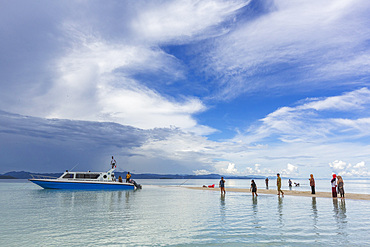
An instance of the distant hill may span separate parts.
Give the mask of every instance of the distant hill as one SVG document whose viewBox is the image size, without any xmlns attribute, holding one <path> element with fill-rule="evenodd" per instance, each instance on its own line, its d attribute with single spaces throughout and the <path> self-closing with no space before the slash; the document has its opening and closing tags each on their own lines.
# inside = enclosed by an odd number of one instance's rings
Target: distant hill
<svg viewBox="0 0 370 247">
<path fill-rule="evenodd" d="M 228 179 L 264 179 L 264 176 L 255 176 L 251 175 L 247 176 L 223 175 L 216 174 L 200 175 L 178 174 L 136 174 L 132 173 L 132 178 L 135 179 L 218 179 L 222 176 Z M 0 175 L 0 178 L 4 177 L 20 179 L 29 179 L 33 176 L 42 175 L 40 176 L 60 177 L 63 173 L 34 173 L 22 171 L 17 172 L 13 170 L 12 172 L 8 172 L 4 174 Z M 124 178 L 126 177 L 127 172 L 115 172 L 116 177 L 120 176 Z"/>
<path fill-rule="evenodd" d="M 61 173 L 34 173 L 22 171 L 16 172 L 14 171 L 3 174 L 2 176 L 10 176 L 17 179 L 28 179 L 32 178 L 32 175 L 37 175 L 55 177 L 59 177 L 63 174 Z"/>
<path fill-rule="evenodd" d="M 16 179 L 16 178 L 11 176 L 5 175 L 0 175 L 0 179 Z"/>
</svg>

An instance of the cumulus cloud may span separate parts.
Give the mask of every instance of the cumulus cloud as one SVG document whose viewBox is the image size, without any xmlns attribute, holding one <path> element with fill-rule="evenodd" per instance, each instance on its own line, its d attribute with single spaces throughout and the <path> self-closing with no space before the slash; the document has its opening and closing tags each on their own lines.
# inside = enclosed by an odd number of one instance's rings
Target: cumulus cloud
<svg viewBox="0 0 370 247">
<path fill-rule="evenodd" d="M 245 175 L 266 175 L 264 176 L 273 175 L 275 173 L 272 169 L 268 168 L 261 168 L 261 165 L 259 164 L 255 164 L 254 167 L 246 167 L 245 170 Z"/>
<path fill-rule="evenodd" d="M 222 168 L 221 171 L 224 174 L 236 175 L 239 174 L 239 171 L 236 169 L 235 164 L 231 163 L 229 163 L 226 169 Z"/>
<path fill-rule="evenodd" d="M 110 121 L 146 129 L 158 127 L 168 127 L 172 125 L 189 130 L 208 133 L 214 131 L 204 126 L 198 126 L 192 115 L 207 109 L 199 99 L 185 96 L 182 100 L 172 100 L 165 97 L 132 79 L 123 72 L 115 72 L 115 70 L 134 66 L 145 67 L 149 70 L 157 70 L 171 63 L 165 60 L 169 57 L 159 51 L 158 52 L 144 48 L 121 46 L 110 46 L 103 42 L 95 41 L 91 43 L 85 44 L 61 59 L 58 63 L 59 72 L 56 81 L 47 93 L 35 100 L 29 105 L 14 110 L 21 113 L 42 117 L 94 121 Z M 150 66 L 152 60 L 157 60 L 155 67 Z"/>
<path fill-rule="evenodd" d="M 342 176 L 353 177 L 366 177 L 370 176 L 370 173 L 367 168 L 364 161 L 362 161 L 356 164 L 357 165 L 352 165 L 351 163 L 347 163 L 341 160 L 336 160 L 330 163 L 329 164 L 329 165 L 332 170 L 332 172 Z"/>
<path fill-rule="evenodd" d="M 297 175 L 299 174 L 298 169 L 298 167 L 291 164 L 287 164 L 287 165 L 286 169 L 283 169 L 281 173 L 283 174 L 281 175 Z"/>
<path fill-rule="evenodd" d="M 77 7 L 84 18 L 72 15 L 67 11 L 61 11 L 53 25 L 48 26 L 51 30 L 42 30 L 49 33 L 58 30 L 58 42 L 63 43 L 63 49 L 55 56 L 52 62 L 49 57 L 47 62 L 53 66 L 47 67 L 49 75 L 47 85 L 41 84 L 37 77 L 31 82 L 33 90 L 22 91 L 20 86 L 16 96 L 26 94 L 29 101 L 23 99 L 14 104 L 6 100 L 0 101 L 2 109 L 25 115 L 50 118 L 96 121 L 110 121 L 145 129 L 175 126 L 200 134 L 208 134 L 214 132 L 212 128 L 198 124 L 193 115 L 203 111 L 207 108 L 199 98 L 183 95 L 172 97 L 156 90 L 155 82 L 147 83 L 138 77 L 147 75 L 150 79 L 159 74 L 166 80 L 164 84 L 169 85 L 178 80 L 186 80 L 181 62 L 174 56 L 165 52 L 159 45 L 192 42 L 196 39 L 203 39 L 220 34 L 220 24 L 235 15 L 235 11 L 247 5 L 250 1 L 187 1 L 152 3 L 138 1 L 131 4 L 123 3 L 106 7 L 120 24 L 115 23 L 104 14 L 106 6 L 102 9 L 99 3 L 72 3 L 67 8 Z M 26 78 L 17 79 L 14 83 L 27 86 Z M 49 17 L 41 11 L 39 12 L 46 24 Z M 89 12 L 85 12 L 85 4 L 89 4 Z M 105 33 L 107 28 L 111 31 L 109 35 Z M 4 95 L 12 94 L 6 91 L 4 87 Z"/>
</svg>

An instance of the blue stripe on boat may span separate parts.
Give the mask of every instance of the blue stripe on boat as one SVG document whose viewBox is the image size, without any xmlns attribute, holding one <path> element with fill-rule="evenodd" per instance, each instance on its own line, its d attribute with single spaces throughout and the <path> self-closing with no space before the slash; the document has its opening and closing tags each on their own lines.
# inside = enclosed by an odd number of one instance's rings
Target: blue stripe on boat
<svg viewBox="0 0 370 247">
<path fill-rule="evenodd" d="M 58 189 L 79 190 L 132 190 L 134 189 L 134 185 L 132 184 L 113 182 L 98 183 L 94 182 L 76 182 L 54 181 L 43 181 L 35 179 L 30 179 L 30 181 L 36 184 L 45 189 Z"/>
</svg>

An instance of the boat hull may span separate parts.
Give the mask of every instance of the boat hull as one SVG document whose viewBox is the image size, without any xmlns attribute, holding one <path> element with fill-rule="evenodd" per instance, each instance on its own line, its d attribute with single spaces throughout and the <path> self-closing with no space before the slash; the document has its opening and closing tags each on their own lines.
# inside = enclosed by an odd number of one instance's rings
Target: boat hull
<svg viewBox="0 0 370 247">
<path fill-rule="evenodd" d="M 90 181 L 62 181 L 47 179 L 32 179 L 28 180 L 45 189 L 55 189 L 78 190 L 134 190 L 134 185 L 129 183 L 110 182 Z"/>
</svg>

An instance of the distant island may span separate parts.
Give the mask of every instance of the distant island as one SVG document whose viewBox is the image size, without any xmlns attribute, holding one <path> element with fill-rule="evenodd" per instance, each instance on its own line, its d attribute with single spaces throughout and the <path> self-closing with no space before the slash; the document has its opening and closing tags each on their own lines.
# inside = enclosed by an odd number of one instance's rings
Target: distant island
<svg viewBox="0 0 370 247">
<path fill-rule="evenodd" d="M 266 176 L 254 175 L 242 176 L 214 174 L 202 175 L 177 174 L 153 174 L 149 173 L 145 174 L 137 174 L 131 173 L 134 179 L 218 179 L 222 176 L 228 179 L 264 179 Z M 0 179 L 29 179 L 35 176 L 44 176 L 55 177 L 59 177 L 64 173 L 35 173 L 23 171 L 14 171 L 0 174 Z M 121 177 L 126 177 L 127 172 L 115 172 L 116 177 L 123 176 Z"/>
<path fill-rule="evenodd" d="M 14 176 L 4 175 L 0 175 L 0 179 L 18 179 L 14 177 L 12 177 Z"/>
</svg>

